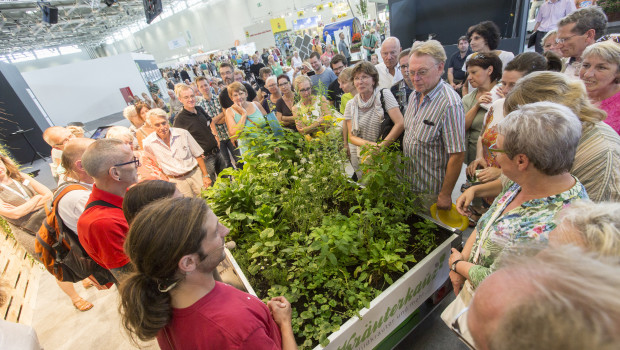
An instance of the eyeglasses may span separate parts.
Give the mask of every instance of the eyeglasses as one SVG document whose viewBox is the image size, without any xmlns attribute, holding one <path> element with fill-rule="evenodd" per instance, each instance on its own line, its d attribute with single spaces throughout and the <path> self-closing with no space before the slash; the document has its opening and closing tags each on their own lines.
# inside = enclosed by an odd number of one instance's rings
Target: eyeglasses
<svg viewBox="0 0 620 350">
<path fill-rule="evenodd" d="M 506 154 L 507 152 L 505 150 L 497 148 L 497 143 L 494 143 L 487 149 L 491 152 L 502 153 Z"/>
<path fill-rule="evenodd" d="M 582 35 L 584 34 L 575 34 L 565 38 L 556 38 L 555 41 L 557 44 L 561 44 L 565 43 L 565 42 L 573 37 Z"/>
<path fill-rule="evenodd" d="M 424 68 L 426 69 L 421 69 L 417 71 L 415 71 L 409 70 L 409 73 L 410 77 L 414 77 L 417 76 L 421 78 L 424 77 L 429 74 L 430 70 L 430 68 Z M 432 68 L 438 64 L 436 63 L 431 66 Z"/>
<path fill-rule="evenodd" d="M 141 166 L 140 162 L 138 158 L 134 156 L 133 159 L 133 160 L 126 162 L 118 164 L 114 164 L 115 167 L 126 165 L 130 164 L 135 163 L 135 167 L 137 168 Z"/>
<path fill-rule="evenodd" d="M 363 76 L 358 76 L 354 77 L 353 81 L 367 81 L 373 78 L 370 76 L 365 75 Z"/>
<path fill-rule="evenodd" d="M 276 87 L 276 85 L 274 84 L 272 84 L 265 87 L 268 88 L 268 89 Z"/>
<path fill-rule="evenodd" d="M 312 88 L 303 88 L 305 89 L 300 89 L 299 91 L 304 93 L 308 92 L 312 90 Z"/>
<path fill-rule="evenodd" d="M 287 81 L 284 82 L 277 85 L 280 86 L 280 87 L 288 85 L 290 83 Z"/>
<path fill-rule="evenodd" d="M 467 345 L 470 349 L 476 349 L 473 344 L 470 343 L 464 336 L 460 328 L 459 319 L 464 313 L 468 311 L 469 307 L 467 307 L 462 310 L 456 315 L 454 320 L 451 325 L 451 328 L 453 331 L 461 341 Z"/>
</svg>

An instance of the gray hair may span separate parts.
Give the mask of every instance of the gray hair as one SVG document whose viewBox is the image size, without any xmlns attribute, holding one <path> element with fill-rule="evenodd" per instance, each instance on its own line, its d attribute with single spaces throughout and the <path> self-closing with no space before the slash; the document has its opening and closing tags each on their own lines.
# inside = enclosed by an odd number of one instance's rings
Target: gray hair
<svg viewBox="0 0 620 350">
<path fill-rule="evenodd" d="M 589 56 L 597 56 L 609 63 L 617 66 L 617 72 L 620 72 L 620 45 L 613 41 L 609 40 L 607 41 L 600 42 L 589 46 L 584 50 L 581 56 L 583 60 Z"/>
<path fill-rule="evenodd" d="M 124 161 L 125 154 L 120 149 L 126 144 L 122 141 L 117 139 L 98 139 L 87 148 L 82 156 L 82 165 L 86 172 L 92 177 L 96 179 L 101 178 L 108 175 L 109 169 L 120 162 Z"/>
<path fill-rule="evenodd" d="M 557 35 L 557 31 L 558 30 L 554 29 L 545 34 L 541 40 L 540 44 L 543 46 L 547 39 L 554 35 Z"/>
<path fill-rule="evenodd" d="M 507 155 L 511 158 L 519 154 L 526 155 L 535 168 L 549 176 L 561 174 L 570 171 L 575 157 L 576 151 L 581 135 L 582 124 L 579 119 L 569 108 L 559 104 L 550 102 L 537 102 L 523 106 L 509 114 L 498 125 L 498 133 L 504 136 L 504 142 L 503 147 Z"/>
<path fill-rule="evenodd" d="M 428 40 L 421 42 L 416 41 L 411 48 L 411 54 L 417 56 L 429 55 L 434 58 L 437 63 L 446 63 L 447 57 L 444 49 L 440 42 L 436 40 Z"/>
<path fill-rule="evenodd" d="M 267 83 L 271 80 L 273 80 L 277 85 L 277 77 L 274 75 L 272 75 L 268 77 L 265 82 L 265 85 L 267 85 Z"/>
<path fill-rule="evenodd" d="M 150 121 L 151 117 L 155 116 L 160 117 L 166 119 L 168 119 L 168 116 L 166 112 L 162 109 L 158 108 L 156 108 L 149 110 L 146 114 L 146 123 L 150 126 L 152 126 L 152 123 Z"/>
<path fill-rule="evenodd" d="M 134 105 L 130 105 L 126 107 L 125 107 L 123 111 L 123 115 L 127 120 L 131 121 L 132 118 L 138 117 L 136 109 Z"/>
<path fill-rule="evenodd" d="M 598 39 L 605 34 L 608 21 L 607 17 L 601 8 L 597 6 L 593 6 L 591 7 L 583 8 L 573 12 L 560 20 L 558 23 L 558 28 L 572 23 L 576 23 L 572 31 L 572 32 L 581 35 L 585 34 L 588 30 L 593 29 L 595 30 L 595 39 Z"/>
<path fill-rule="evenodd" d="M 108 139 L 116 139 L 120 140 L 124 142 L 133 142 L 134 137 L 129 129 L 125 127 L 121 126 L 114 126 L 110 128 L 109 128 L 106 134 L 105 138 Z"/>
<path fill-rule="evenodd" d="M 589 349 L 606 350 L 617 349 L 620 342 L 620 299 L 617 294 L 620 289 L 620 277 L 617 258 L 603 258 L 583 252 L 579 247 L 569 246 L 558 248 L 549 248 L 542 251 L 535 256 L 505 256 L 503 261 L 509 265 L 497 271 L 495 278 L 503 277 L 510 288 L 518 289 L 516 300 L 512 301 L 500 318 L 495 331 L 489 335 L 489 349 L 496 350 L 523 349 L 551 349 L 574 350 Z M 484 280 L 479 289 L 484 288 Z"/>
<path fill-rule="evenodd" d="M 555 221 L 558 228 L 565 224 L 564 228 L 579 234 L 583 240 L 586 249 L 604 256 L 620 257 L 620 203 L 612 202 L 606 202 L 596 203 L 589 201 L 583 200 L 572 203 L 557 214 Z"/>
</svg>

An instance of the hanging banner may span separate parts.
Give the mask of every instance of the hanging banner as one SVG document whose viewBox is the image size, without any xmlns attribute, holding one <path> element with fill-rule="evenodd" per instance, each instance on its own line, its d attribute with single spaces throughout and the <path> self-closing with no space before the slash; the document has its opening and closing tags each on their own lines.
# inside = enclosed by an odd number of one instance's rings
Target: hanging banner
<svg viewBox="0 0 620 350">
<path fill-rule="evenodd" d="M 272 19 L 270 20 L 272 31 L 274 34 L 279 32 L 286 31 L 287 29 L 286 23 L 284 18 L 275 18 L 277 19 Z"/>
<path fill-rule="evenodd" d="M 312 28 L 317 27 L 320 21 L 320 16 L 313 16 L 315 17 L 311 17 L 302 19 L 294 20 L 293 23 L 293 30 L 302 30 L 308 28 Z"/>
</svg>

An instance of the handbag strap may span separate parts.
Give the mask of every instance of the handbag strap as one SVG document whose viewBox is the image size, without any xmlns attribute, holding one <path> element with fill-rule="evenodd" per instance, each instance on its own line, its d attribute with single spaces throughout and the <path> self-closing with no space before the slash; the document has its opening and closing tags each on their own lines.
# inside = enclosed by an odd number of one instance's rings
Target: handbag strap
<svg viewBox="0 0 620 350">
<path fill-rule="evenodd" d="M 479 258 L 482 248 L 484 242 L 488 237 L 490 233 L 490 229 L 492 225 L 497 219 L 501 214 L 508 204 L 511 203 L 514 198 L 518 193 L 516 190 L 505 202 L 506 205 L 501 205 L 503 206 L 498 205 L 495 210 L 491 217 L 487 223 L 483 231 L 480 235 L 480 239 L 478 243 L 477 249 L 474 256 L 472 263 L 477 265 Z"/>
</svg>

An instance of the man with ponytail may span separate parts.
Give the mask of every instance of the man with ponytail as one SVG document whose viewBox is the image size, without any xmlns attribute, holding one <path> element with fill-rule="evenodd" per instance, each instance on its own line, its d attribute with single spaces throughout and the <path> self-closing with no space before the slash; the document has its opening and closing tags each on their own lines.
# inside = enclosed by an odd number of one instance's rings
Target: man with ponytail
<svg viewBox="0 0 620 350">
<path fill-rule="evenodd" d="M 266 305 L 256 297 L 214 280 L 213 271 L 225 257 L 224 240 L 229 230 L 221 224 L 202 199 L 194 198 L 167 198 L 151 203 L 140 211 L 133 221 L 124 246 L 134 268 L 132 273 L 120 284 L 122 322 L 134 340 L 146 341 L 156 337 L 161 349 L 297 349 L 291 323 L 291 304 L 283 297 L 275 297 Z"/>
</svg>

